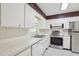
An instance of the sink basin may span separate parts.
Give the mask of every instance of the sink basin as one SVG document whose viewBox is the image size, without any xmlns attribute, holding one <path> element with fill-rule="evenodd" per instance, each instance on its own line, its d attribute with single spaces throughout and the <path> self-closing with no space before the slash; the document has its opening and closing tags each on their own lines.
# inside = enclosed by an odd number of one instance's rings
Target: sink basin
<svg viewBox="0 0 79 59">
<path fill-rule="evenodd" d="M 33 37 L 37 38 L 41 38 L 45 36 L 46 35 L 34 35 Z"/>
</svg>

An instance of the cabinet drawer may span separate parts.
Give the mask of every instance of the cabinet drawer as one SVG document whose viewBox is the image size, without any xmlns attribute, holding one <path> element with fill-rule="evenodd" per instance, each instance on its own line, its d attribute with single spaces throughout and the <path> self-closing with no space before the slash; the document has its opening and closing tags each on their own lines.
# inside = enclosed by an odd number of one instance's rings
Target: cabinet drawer
<svg viewBox="0 0 79 59">
<path fill-rule="evenodd" d="M 46 37 L 45 37 L 41 43 L 41 46 L 42 44 L 44 51 L 50 44 L 50 37 L 48 36 Z"/>
<path fill-rule="evenodd" d="M 48 39 L 46 40 L 41 44 L 45 50 L 50 44 L 50 40 Z"/>
<path fill-rule="evenodd" d="M 63 48 L 70 49 L 70 37 L 64 37 L 63 40 Z"/>
<path fill-rule="evenodd" d="M 42 39 L 41 44 L 44 44 L 48 41 L 50 41 L 50 37 L 46 36 L 48 37 L 43 38 L 43 41 Z"/>
</svg>

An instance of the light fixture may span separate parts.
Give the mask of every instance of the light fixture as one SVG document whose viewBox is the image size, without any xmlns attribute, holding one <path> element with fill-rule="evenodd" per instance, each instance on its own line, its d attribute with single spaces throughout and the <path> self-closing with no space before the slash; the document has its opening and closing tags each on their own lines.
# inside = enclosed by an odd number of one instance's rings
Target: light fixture
<svg viewBox="0 0 79 59">
<path fill-rule="evenodd" d="M 61 6 L 61 10 L 64 10 L 68 7 L 68 3 L 62 3 Z"/>
</svg>

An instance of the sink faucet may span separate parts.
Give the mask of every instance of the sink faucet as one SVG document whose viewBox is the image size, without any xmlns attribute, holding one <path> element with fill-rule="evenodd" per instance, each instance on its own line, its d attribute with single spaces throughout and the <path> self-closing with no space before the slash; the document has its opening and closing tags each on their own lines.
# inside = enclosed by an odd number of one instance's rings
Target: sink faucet
<svg viewBox="0 0 79 59">
<path fill-rule="evenodd" d="M 37 35 L 39 30 L 38 27 L 38 23 L 35 23 L 35 28 L 36 26 L 35 31 L 36 29 L 36 33 Z"/>
</svg>

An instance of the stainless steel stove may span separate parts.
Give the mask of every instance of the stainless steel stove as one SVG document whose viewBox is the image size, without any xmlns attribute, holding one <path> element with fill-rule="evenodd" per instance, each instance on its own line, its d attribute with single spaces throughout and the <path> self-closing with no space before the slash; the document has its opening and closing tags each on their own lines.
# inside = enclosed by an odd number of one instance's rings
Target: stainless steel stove
<svg viewBox="0 0 79 59">
<path fill-rule="evenodd" d="M 63 38 L 61 37 L 53 36 L 51 37 L 50 38 L 50 47 L 57 48 L 58 48 L 62 49 L 63 47 Z"/>
<path fill-rule="evenodd" d="M 63 36 L 61 36 L 59 31 L 52 31 L 52 33 L 50 37 L 50 47 L 55 48 L 57 48 L 62 49 L 63 47 Z"/>
</svg>

